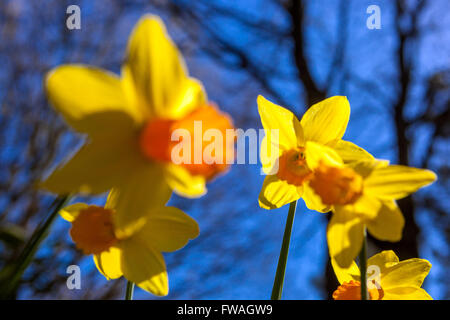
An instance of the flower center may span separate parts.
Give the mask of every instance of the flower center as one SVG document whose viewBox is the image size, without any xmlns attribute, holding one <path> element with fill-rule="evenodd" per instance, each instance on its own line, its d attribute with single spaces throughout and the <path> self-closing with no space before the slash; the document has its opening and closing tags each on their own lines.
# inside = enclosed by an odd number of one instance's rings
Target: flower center
<svg viewBox="0 0 450 320">
<path fill-rule="evenodd" d="M 318 168 L 314 172 L 314 177 L 310 180 L 310 185 L 321 198 L 322 202 L 326 205 L 343 205 L 355 203 L 358 198 L 362 195 L 363 183 L 363 178 L 352 169 L 347 167 L 341 168 L 328 166 L 320 163 Z"/>
<path fill-rule="evenodd" d="M 306 181 L 312 177 L 312 172 L 307 166 L 303 147 L 296 149 L 292 149 L 284 152 L 279 159 L 279 166 L 278 170 L 277 175 L 279 179 L 284 180 L 288 183 L 293 185 L 300 186 Z"/>
<path fill-rule="evenodd" d="M 177 120 L 163 119 L 154 119 L 149 121 L 142 130 L 139 140 L 141 151 L 147 159 L 160 162 L 173 162 L 182 166 L 188 170 L 192 175 L 202 175 L 207 179 L 211 179 L 217 174 L 225 170 L 228 166 L 234 156 L 234 150 L 235 138 L 227 139 L 226 129 L 234 129 L 229 116 L 221 112 L 214 105 L 206 105 L 198 108 L 183 118 Z M 183 161 L 173 161 L 172 157 L 174 152 L 176 157 Z M 176 129 L 179 134 L 175 134 L 176 138 L 172 142 L 172 136 Z"/>
<path fill-rule="evenodd" d="M 334 300 L 361 300 L 361 282 L 352 280 L 349 282 L 345 282 L 341 285 L 334 291 L 332 296 Z M 369 289 L 369 300 L 383 300 L 384 292 L 380 285 L 380 287 L 378 290 L 377 288 Z"/>
<path fill-rule="evenodd" d="M 77 247 L 82 250 L 86 254 L 97 254 L 107 250 L 119 240 L 115 237 L 114 228 L 112 221 L 112 217 L 113 211 L 108 209 L 92 205 L 81 211 L 77 217 L 73 222 L 70 234 Z"/>
<path fill-rule="evenodd" d="M 141 133 L 139 142 L 140 144 L 141 152 L 149 159 L 161 162 L 171 162 L 171 150 L 173 146 L 173 142 L 171 140 L 172 127 L 175 122 L 174 120 L 164 119 L 160 119 L 156 118 L 156 119 L 151 120 L 146 124 Z"/>
</svg>

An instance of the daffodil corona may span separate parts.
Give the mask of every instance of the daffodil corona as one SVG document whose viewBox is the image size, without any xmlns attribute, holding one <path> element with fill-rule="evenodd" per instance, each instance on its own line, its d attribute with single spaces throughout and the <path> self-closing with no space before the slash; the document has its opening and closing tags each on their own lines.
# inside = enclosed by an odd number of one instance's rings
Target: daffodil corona
<svg viewBox="0 0 450 320">
<path fill-rule="evenodd" d="M 161 252 L 169 252 L 177 250 L 186 245 L 188 241 L 198 236 L 199 232 L 198 225 L 194 220 L 177 208 L 171 207 L 163 207 L 155 208 L 144 214 L 139 227 L 135 228 L 131 234 L 125 235 L 115 227 L 113 218 L 116 213 L 114 206 L 115 202 L 114 190 L 109 196 L 105 207 L 77 203 L 63 209 L 60 214 L 64 219 L 72 223 L 70 234 L 77 247 L 85 254 L 92 254 L 98 270 L 108 279 L 115 279 L 123 276 L 145 290 L 159 296 L 168 295 L 168 278 L 164 260 Z"/>
<path fill-rule="evenodd" d="M 431 300 L 432 298 L 425 290 L 421 288 L 423 281 L 428 274 L 431 268 L 431 264 L 426 260 L 416 258 L 400 261 L 394 252 L 389 250 L 377 254 L 368 259 L 367 263 L 369 267 L 371 274 L 367 281 L 369 294 L 371 300 Z M 338 300 L 361 300 L 360 281 L 360 271 L 354 260 L 349 268 L 341 268 L 332 258 L 332 265 L 338 280 L 341 284 L 333 293 L 333 299 Z"/>
<path fill-rule="evenodd" d="M 351 162 L 362 158 L 369 159 L 373 158 L 370 154 L 352 143 L 341 139 L 345 132 L 350 114 L 350 107 L 346 97 L 337 96 L 326 99 L 310 107 L 299 121 L 292 112 L 267 100 L 259 95 L 257 102 L 262 124 L 266 132 L 261 147 L 261 159 L 266 176 L 259 198 L 259 203 L 262 208 L 269 209 L 278 208 L 302 197 L 309 209 L 324 212 L 329 211 L 329 206 L 317 201 L 310 186 L 310 182 L 313 176 L 313 170 L 308 166 L 306 155 L 307 142 L 311 141 L 334 148 L 346 162 Z"/>
<path fill-rule="evenodd" d="M 47 95 L 54 108 L 62 114 L 65 120 L 73 129 L 88 136 L 87 142 L 69 161 L 55 170 L 42 184 L 43 188 L 59 194 L 65 194 L 77 192 L 99 194 L 112 188 L 119 189 L 118 212 L 113 219 L 116 226 L 125 230 L 133 227 L 142 212 L 148 211 L 156 203 L 167 202 L 172 191 L 187 197 L 198 197 L 206 192 L 205 183 L 227 168 L 227 150 L 234 148 L 233 141 L 223 146 L 223 150 L 215 150 L 215 157 L 224 160 L 214 164 L 206 158 L 197 162 L 174 164 L 170 156 L 176 144 L 172 136 L 173 130 L 182 129 L 192 133 L 195 122 L 201 122 L 204 127 L 216 129 L 223 133 L 233 127 L 231 118 L 209 102 L 201 83 L 188 75 L 183 58 L 167 33 L 162 21 L 157 16 L 144 16 L 134 29 L 129 39 L 127 53 L 120 77 L 98 68 L 82 65 L 64 65 L 51 70 L 46 79 Z M 195 142 L 190 148 L 193 154 L 197 152 Z"/>
<path fill-rule="evenodd" d="M 328 226 L 327 235 L 329 251 L 331 258 L 335 259 L 337 264 L 342 267 L 348 267 L 361 250 L 365 227 L 376 239 L 395 242 L 401 239 L 404 222 L 403 216 L 395 201 L 402 198 L 431 183 L 436 179 L 436 175 L 428 170 L 420 169 L 397 165 L 389 165 L 387 161 L 373 160 L 363 160 L 345 164 L 336 151 L 331 148 L 308 141 L 306 151 L 307 165 L 315 172 L 309 183 L 315 195 L 315 202 L 322 206 L 332 207 L 333 215 Z"/>
</svg>

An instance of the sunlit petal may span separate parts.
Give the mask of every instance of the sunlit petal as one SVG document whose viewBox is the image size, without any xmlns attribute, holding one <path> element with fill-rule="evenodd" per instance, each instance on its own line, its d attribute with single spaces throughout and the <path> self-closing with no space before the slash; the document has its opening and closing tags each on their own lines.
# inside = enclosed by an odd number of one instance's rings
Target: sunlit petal
<svg viewBox="0 0 450 320">
<path fill-rule="evenodd" d="M 100 273 L 101 273 L 109 280 L 118 278 L 122 276 L 121 261 L 122 252 L 120 248 L 116 247 L 110 247 L 108 251 L 105 251 L 99 254 L 93 255 L 95 264 Z"/>
<path fill-rule="evenodd" d="M 327 240 L 329 249 L 330 257 L 335 259 L 337 264 L 342 268 L 346 268 L 350 267 L 353 261 L 357 256 L 361 250 L 364 233 L 364 226 L 359 217 L 355 216 L 353 212 L 341 209 L 337 209 L 333 214 L 327 229 Z"/>
<path fill-rule="evenodd" d="M 73 222 L 76 218 L 81 210 L 88 208 L 88 205 L 85 203 L 76 203 L 65 207 L 59 211 L 60 216 L 65 220 L 69 222 Z"/>
<path fill-rule="evenodd" d="M 68 124 L 73 128 L 79 132 L 94 135 L 106 132 L 110 134 L 118 133 L 125 134 L 125 130 L 133 130 L 137 118 L 136 111 L 127 105 L 125 101 L 125 96 L 122 90 L 121 82 L 119 77 L 104 70 L 93 67 L 81 65 L 63 65 L 52 70 L 46 77 L 46 87 L 48 98 L 55 109 L 61 113 Z"/>
<path fill-rule="evenodd" d="M 375 218 L 367 221 L 367 228 L 371 235 L 380 240 L 385 241 L 390 241 L 395 242 L 401 240 L 403 228 L 405 223 L 404 218 L 400 210 L 394 201 L 383 201 L 382 205 L 377 214 Z"/>
<path fill-rule="evenodd" d="M 401 261 L 396 264 L 389 267 L 381 276 L 381 284 L 383 288 L 388 289 L 400 287 L 407 287 L 420 288 L 425 278 L 428 274 L 431 268 L 431 264 L 425 259 L 412 258 L 407 260 Z"/>
<path fill-rule="evenodd" d="M 134 169 L 128 173 L 128 177 L 123 184 L 112 189 L 106 205 L 107 208 L 114 208 L 116 212 L 113 217 L 116 230 L 117 236 L 121 238 L 131 235 L 143 225 L 146 221 L 146 216 L 153 208 L 162 206 L 168 201 L 172 193 L 169 187 L 165 182 L 163 176 L 163 171 L 156 165 L 148 165 L 132 168 Z"/>
<path fill-rule="evenodd" d="M 160 207 L 152 210 L 149 214 L 145 225 L 140 230 L 136 236 L 143 242 L 150 246 L 155 248 L 159 251 L 170 252 L 180 249 L 186 245 L 189 240 L 196 238 L 199 234 L 199 228 L 197 222 L 179 209 L 174 207 Z"/>
<path fill-rule="evenodd" d="M 393 289 L 385 290 L 384 293 L 383 300 L 433 300 L 433 299 L 425 290 L 421 288 L 409 287 L 398 287 Z"/>
<path fill-rule="evenodd" d="M 129 40 L 127 59 L 122 72 L 125 80 L 129 101 L 133 101 L 137 105 L 145 106 L 150 117 L 151 116 L 177 118 L 186 114 L 199 105 L 206 103 L 206 95 L 201 84 L 197 81 L 188 77 L 184 60 L 168 34 L 164 25 L 159 17 L 151 15 L 145 15 L 137 24 Z M 130 88 L 134 88 L 136 94 L 135 98 L 130 98 Z"/>
<path fill-rule="evenodd" d="M 205 194 L 207 190 L 205 186 L 206 182 L 205 178 L 201 175 L 193 175 L 186 169 L 178 165 L 170 164 L 166 164 L 164 172 L 164 178 L 166 182 L 174 192 L 182 196 L 189 198 L 196 198 L 201 196 Z"/>
<path fill-rule="evenodd" d="M 114 140 L 106 140 L 95 140 L 86 144 L 66 163 L 58 166 L 40 186 L 49 191 L 60 194 L 69 194 L 75 192 L 97 194 L 105 192 L 115 185 L 121 184 L 133 168 L 140 162 L 140 158 L 136 156 L 136 150 L 132 141 Z"/>
<path fill-rule="evenodd" d="M 335 260 L 336 259 L 331 259 L 331 263 L 336 276 L 340 284 L 344 283 L 345 282 L 350 282 L 351 280 L 360 281 L 360 271 L 355 261 L 352 261 L 351 265 L 347 268 L 343 268 L 339 266 Z"/>
<path fill-rule="evenodd" d="M 121 246 L 123 250 L 121 262 L 123 274 L 128 280 L 133 282 L 141 288 L 157 296 L 163 296 L 167 295 L 169 290 L 168 283 L 168 278 L 164 259 L 161 253 L 139 241 L 139 239 L 131 238 L 126 240 L 122 241 Z"/>
<path fill-rule="evenodd" d="M 367 265 L 369 266 L 374 265 L 380 268 L 380 273 L 385 273 L 386 269 L 398 263 L 399 259 L 395 253 L 391 250 L 385 250 L 371 257 L 367 260 Z"/>
<path fill-rule="evenodd" d="M 436 180 L 436 176 L 432 171 L 404 166 L 398 165 L 391 165 L 386 167 L 378 168 L 369 175 L 365 182 L 365 192 L 369 194 L 369 193 L 378 197 L 388 199 L 400 199 L 416 191 L 420 188 L 429 184 Z"/>
<path fill-rule="evenodd" d="M 266 136 L 270 136 L 269 130 L 278 130 L 278 148 L 282 151 L 292 149 L 303 145 L 303 131 L 296 116 L 292 112 L 287 109 L 277 105 L 271 102 L 260 95 L 257 99 L 259 112 L 262 124 L 266 132 Z M 269 143 L 276 146 L 276 142 L 272 139 Z"/>
<path fill-rule="evenodd" d="M 315 193 L 313 189 L 308 185 L 310 184 L 305 184 L 303 187 L 303 193 L 302 198 L 304 201 L 308 209 L 324 213 L 328 212 L 331 210 L 331 206 L 328 206 L 322 203 L 320 196 Z"/>
<path fill-rule="evenodd" d="M 301 119 L 301 124 L 303 128 L 304 138 L 307 141 L 313 141 L 324 144 L 341 139 L 345 132 L 350 115 L 350 106 L 346 97 L 342 96 L 335 96 L 326 99 L 310 107 Z"/>
<path fill-rule="evenodd" d="M 308 166 L 311 170 L 315 170 L 320 164 L 327 165 L 325 166 L 339 167 L 343 165 L 342 160 L 338 154 L 335 150 L 327 146 L 316 143 L 312 141 L 307 141 L 305 149 L 305 155 Z"/>
<path fill-rule="evenodd" d="M 259 204 L 262 208 L 267 209 L 272 209 L 279 208 L 289 203 L 299 199 L 303 192 L 303 188 L 288 184 L 286 181 L 281 180 L 275 175 L 270 175 L 265 178 L 259 197 Z"/>
<path fill-rule="evenodd" d="M 333 145 L 333 148 L 345 163 L 364 160 L 374 160 L 372 155 L 362 148 L 351 142 L 343 140 L 339 140 L 338 142 Z"/>
</svg>

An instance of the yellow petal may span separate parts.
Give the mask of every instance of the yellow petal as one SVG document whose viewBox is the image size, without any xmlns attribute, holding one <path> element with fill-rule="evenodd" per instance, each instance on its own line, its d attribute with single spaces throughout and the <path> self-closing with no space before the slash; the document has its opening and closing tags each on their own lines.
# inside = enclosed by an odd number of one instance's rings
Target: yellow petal
<svg viewBox="0 0 450 320">
<path fill-rule="evenodd" d="M 391 165 L 389 166 L 375 169 L 367 178 L 364 185 L 366 193 L 369 193 L 380 198 L 389 199 L 400 199 L 416 191 L 420 188 L 429 184 L 436 180 L 436 176 L 432 171 L 404 166 L 398 165 Z"/>
<path fill-rule="evenodd" d="M 308 167 L 312 170 L 315 170 L 321 163 L 325 165 L 335 167 L 339 167 L 343 165 L 342 160 L 335 150 L 327 146 L 316 143 L 311 141 L 307 141 L 305 148 L 305 156 Z"/>
<path fill-rule="evenodd" d="M 143 242 L 159 251 L 168 252 L 174 251 L 180 249 L 186 245 L 189 240 L 196 238 L 199 234 L 199 228 L 197 222 L 179 209 L 174 207 L 159 207 L 161 208 L 156 208 L 149 212 L 147 222 L 142 228 L 136 236 Z"/>
<path fill-rule="evenodd" d="M 119 77 L 113 74 L 97 68 L 80 65 L 63 65 L 52 70 L 46 77 L 46 88 L 48 97 L 54 108 L 62 114 L 67 123 L 77 131 L 94 135 L 102 131 L 117 132 L 119 125 L 122 132 L 126 129 L 132 129 L 137 113 L 126 104 L 124 95 Z"/>
<path fill-rule="evenodd" d="M 121 257 L 122 253 L 120 248 L 116 247 L 112 247 L 107 251 L 105 251 L 99 254 L 96 254 L 93 256 L 95 264 L 100 273 L 105 276 L 107 280 L 116 279 L 122 276 L 121 261 Z"/>
<path fill-rule="evenodd" d="M 164 296 L 168 294 L 168 278 L 164 259 L 161 253 L 152 248 L 147 246 L 135 238 L 130 238 L 121 242 L 121 246 L 123 250 L 121 263 L 124 277 L 130 281 L 134 282 L 139 287 L 157 296 Z"/>
<path fill-rule="evenodd" d="M 350 115 L 350 106 L 346 97 L 342 96 L 335 96 L 326 99 L 310 107 L 301 119 L 301 124 L 303 128 L 304 138 L 307 141 L 314 141 L 319 143 L 326 144 L 335 140 L 341 139 L 345 132 Z"/>
<path fill-rule="evenodd" d="M 164 181 L 162 168 L 158 165 L 145 163 L 147 164 L 133 168 L 133 170 L 128 172 L 128 178 L 120 185 L 111 190 L 105 207 L 116 209 L 113 218 L 116 234 L 118 237 L 122 238 L 130 235 L 143 226 L 147 218 L 147 213 L 156 207 L 164 206 L 170 198 L 172 192 L 168 186 Z"/>
<path fill-rule="evenodd" d="M 347 268 L 350 266 L 361 250 L 364 232 L 364 226 L 359 217 L 355 216 L 353 212 L 345 210 L 341 208 L 337 208 L 330 221 L 327 230 L 327 240 L 329 249 L 330 257 L 335 259 L 338 266 L 342 268 Z"/>
<path fill-rule="evenodd" d="M 263 172 L 267 175 L 271 174 L 275 174 L 278 170 L 279 163 L 278 162 L 281 155 L 281 151 L 278 143 L 279 139 L 278 135 L 279 131 L 273 131 L 270 133 L 266 133 L 266 136 L 262 139 L 261 144 L 260 158 L 262 166 Z"/>
<path fill-rule="evenodd" d="M 331 210 L 331 206 L 326 206 L 328 205 L 323 204 L 321 198 L 314 191 L 309 185 L 309 183 L 307 183 L 303 185 L 303 193 L 302 198 L 304 201 L 308 209 L 324 213 L 328 212 Z"/>
<path fill-rule="evenodd" d="M 376 169 L 379 168 L 387 167 L 389 164 L 389 162 L 385 160 L 372 159 L 362 159 L 364 160 L 349 162 L 347 165 L 350 167 L 365 179 L 366 178 Z"/>
<path fill-rule="evenodd" d="M 335 144 L 334 144 L 333 148 L 345 163 L 364 160 L 374 160 L 373 156 L 365 150 L 357 145 L 345 140 L 340 140 Z"/>
<path fill-rule="evenodd" d="M 200 197 L 206 194 L 207 190 L 205 186 L 206 182 L 205 178 L 201 175 L 192 175 L 189 171 L 182 167 L 178 165 L 170 164 L 165 165 L 164 176 L 166 182 L 177 194 L 187 198 L 195 198 Z"/>
<path fill-rule="evenodd" d="M 431 268 L 431 264 L 425 259 L 412 258 L 407 260 L 402 261 L 386 269 L 384 273 L 381 274 L 381 285 L 384 289 L 388 289 L 400 287 L 407 287 L 420 288 L 425 278 L 428 274 Z"/>
<path fill-rule="evenodd" d="M 397 288 L 390 289 L 384 291 L 384 295 L 382 299 L 383 300 L 433 300 L 433 299 L 425 290 L 421 288 L 405 287 L 399 287 Z"/>
<path fill-rule="evenodd" d="M 382 204 L 380 200 L 374 197 L 369 195 L 363 194 L 357 200 L 354 204 L 347 205 L 345 206 L 346 210 L 352 211 L 356 215 L 360 216 L 363 221 L 366 222 L 377 217 L 382 207 Z"/>
<path fill-rule="evenodd" d="M 162 117 L 173 119 L 179 119 L 186 115 L 194 109 L 207 103 L 208 99 L 202 83 L 198 80 L 194 78 L 187 78 L 183 83 L 183 85 L 179 93 L 175 98 L 172 103 L 165 108 L 161 110 L 158 114 Z"/>
<path fill-rule="evenodd" d="M 76 218 L 81 210 L 85 209 L 89 206 L 85 203 L 76 203 L 65 207 L 59 211 L 60 216 L 65 220 L 69 222 L 73 222 Z"/>
<path fill-rule="evenodd" d="M 278 130 L 278 147 L 280 151 L 288 150 L 304 145 L 303 136 L 303 131 L 296 116 L 290 111 L 267 100 L 263 96 L 259 95 L 257 99 L 258 109 L 261 119 L 262 124 L 266 132 L 266 136 L 270 137 L 269 130 Z M 277 146 L 276 142 L 272 139 L 268 142 L 272 145 Z"/>
<path fill-rule="evenodd" d="M 371 257 L 367 260 L 367 266 L 369 266 L 374 265 L 379 267 L 380 269 L 380 273 L 382 274 L 386 272 L 386 269 L 398 263 L 399 259 L 395 253 L 391 250 L 385 250 Z"/>
<path fill-rule="evenodd" d="M 102 193 L 114 186 L 121 183 L 140 160 L 139 155 L 136 150 L 132 141 L 106 140 L 98 139 L 86 144 L 66 163 L 56 168 L 45 181 L 40 184 L 40 187 L 52 192 L 59 194 L 66 194 L 78 192 L 86 194 L 97 194 Z"/>
<path fill-rule="evenodd" d="M 275 175 L 270 175 L 265 178 L 259 197 L 259 204 L 261 208 L 268 209 L 272 209 L 279 208 L 289 203 L 299 199 L 301 197 L 303 188 L 288 184 L 286 181 L 281 180 Z"/>
<path fill-rule="evenodd" d="M 336 276 L 340 284 L 351 281 L 351 280 L 360 281 L 360 271 L 355 261 L 352 261 L 351 265 L 347 268 L 343 268 L 339 266 L 335 260 L 336 259 L 331 259 L 331 263 Z"/>
<path fill-rule="evenodd" d="M 377 216 L 373 219 L 367 222 L 367 227 L 370 234 L 379 240 L 385 241 L 389 241 L 393 242 L 400 241 L 402 237 L 402 231 L 405 223 L 404 218 L 400 210 L 394 201 L 383 201 L 382 206 L 378 212 Z"/>
<path fill-rule="evenodd" d="M 170 118 L 180 118 L 200 105 L 206 103 L 207 99 L 202 86 L 197 80 L 188 77 L 184 60 L 168 34 L 164 25 L 159 17 L 151 15 L 146 15 L 138 22 L 129 39 L 126 64 L 123 69 L 123 75 L 128 87 L 133 87 L 136 93 L 135 101 L 137 105 L 144 105 L 151 116 Z"/>
</svg>

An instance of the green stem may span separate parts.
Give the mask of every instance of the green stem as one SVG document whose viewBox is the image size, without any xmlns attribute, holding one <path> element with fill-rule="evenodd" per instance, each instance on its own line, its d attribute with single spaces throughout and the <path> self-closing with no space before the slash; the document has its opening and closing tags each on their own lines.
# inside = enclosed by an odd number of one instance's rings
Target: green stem
<svg viewBox="0 0 450 320">
<path fill-rule="evenodd" d="M 125 300 L 133 300 L 134 286 L 135 286 L 133 282 L 129 281 L 127 281 L 127 285 L 126 290 Z"/>
<path fill-rule="evenodd" d="M 364 230 L 364 234 L 362 247 L 359 256 L 360 267 L 361 279 L 361 300 L 368 300 L 367 281 L 366 279 L 367 275 L 367 268 L 366 237 L 366 230 Z"/>
<path fill-rule="evenodd" d="M 52 205 L 53 210 L 43 223 L 38 226 L 24 248 L 10 272 L 8 272 L 9 275 L 6 281 L 5 287 L 1 291 L 0 297 L 10 298 L 16 290 L 24 272 L 30 264 L 42 241 L 47 237 L 48 233 L 60 210 L 69 200 L 70 196 L 66 194 L 65 196 L 61 196 L 55 199 Z"/>
<path fill-rule="evenodd" d="M 284 233 L 283 240 L 280 252 L 277 268 L 272 291 L 271 300 L 279 300 L 281 299 L 286 267 L 291 235 L 294 218 L 296 209 L 297 201 L 290 202 L 289 210 Z"/>
</svg>

